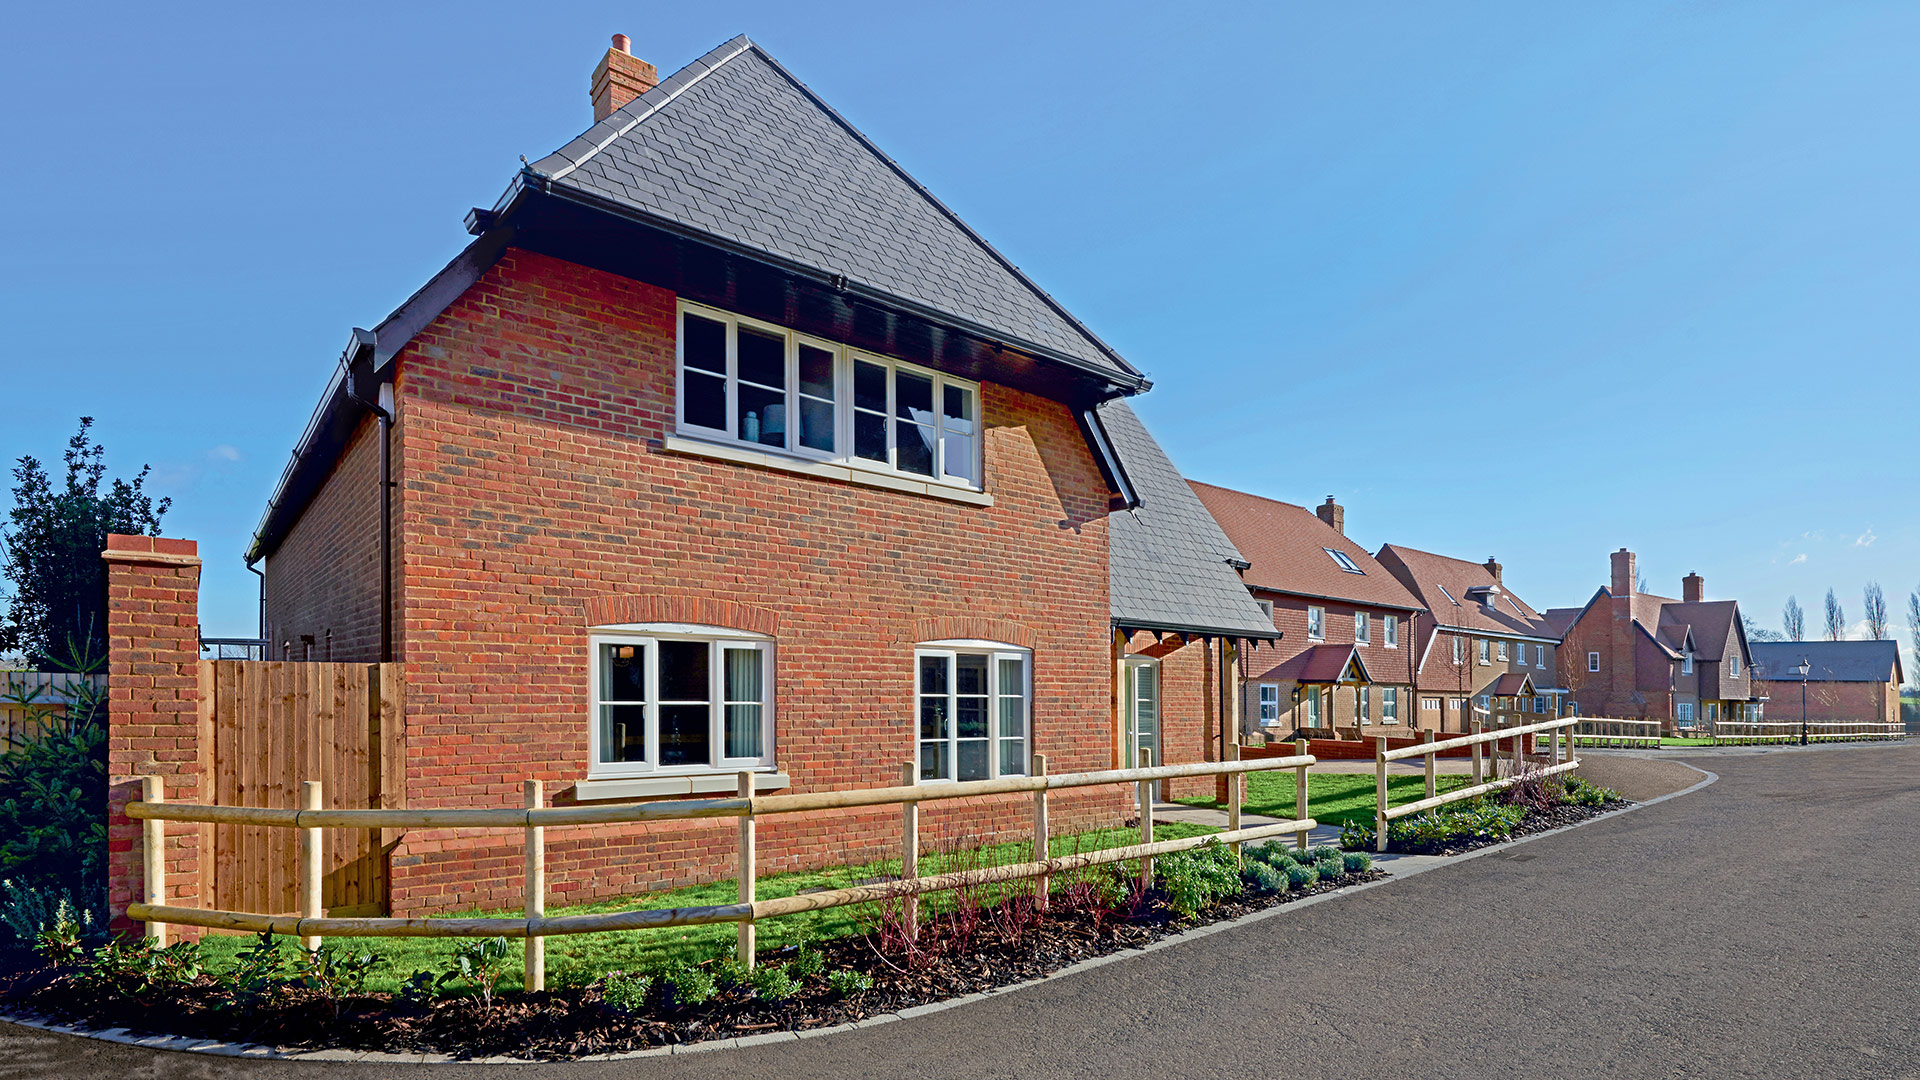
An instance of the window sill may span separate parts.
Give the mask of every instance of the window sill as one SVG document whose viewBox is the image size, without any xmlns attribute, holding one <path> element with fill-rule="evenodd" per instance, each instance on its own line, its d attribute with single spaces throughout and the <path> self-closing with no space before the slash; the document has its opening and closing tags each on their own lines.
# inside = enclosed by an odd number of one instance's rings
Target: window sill
<svg viewBox="0 0 1920 1080">
<path fill-rule="evenodd" d="M 682 775 L 578 780 L 574 786 L 574 798 L 579 802 L 670 797 L 737 792 L 737 773 L 704 773 Z M 791 786 L 791 779 L 783 772 L 756 772 L 754 786 L 756 792 L 779 790 Z"/>
<path fill-rule="evenodd" d="M 817 462 L 675 435 L 666 435 L 662 442 L 664 449 L 673 453 L 715 459 L 852 484 L 926 496 L 981 507 L 991 507 L 995 500 L 989 494 L 945 484 L 870 471 L 856 466 L 825 462 Z"/>
</svg>

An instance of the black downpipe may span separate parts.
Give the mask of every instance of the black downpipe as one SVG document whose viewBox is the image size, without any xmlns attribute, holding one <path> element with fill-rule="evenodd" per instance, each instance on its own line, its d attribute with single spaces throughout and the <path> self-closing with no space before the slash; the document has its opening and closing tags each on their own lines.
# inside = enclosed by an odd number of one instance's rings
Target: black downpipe
<svg viewBox="0 0 1920 1080">
<path fill-rule="evenodd" d="M 379 403 L 376 389 L 374 398 L 369 399 L 360 393 L 360 380 L 363 371 L 370 371 L 370 362 L 364 368 L 357 364 L 348 371 L 347 386 L 348 396 L 374 413 L 378 420 L 379 524 L 379 551 L 381 590 L 380 613 L 380 662 L 389 662 L 393 659 L 392 636 L 392 607 L 391 510 L 392 490 L 391 467 L 391 438 L 392 414 Z"/>
</svg>

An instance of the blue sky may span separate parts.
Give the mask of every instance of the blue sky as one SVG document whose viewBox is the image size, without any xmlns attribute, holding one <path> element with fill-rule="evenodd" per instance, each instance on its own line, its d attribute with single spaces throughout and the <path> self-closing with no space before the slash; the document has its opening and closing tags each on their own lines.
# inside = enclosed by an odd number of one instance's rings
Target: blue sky
<svg viewBox="0 0 1920 1080">
<path fill-rule="evenodd" d="M 0 46 L 10 257 L 0 261 L 5 383 L 13 403 L 0 455 L 56 457 L 78 414 L 93 414 L 117 471 L 152 462 L 155 491 L 175 497 L 166 531 L 202 542 L 208 634 L 250 634 L 257 588 L 239 555 L 351 328 L 376 322 L 461 247 L 465 209 L 493 203 L 524 155 L 538 158 L 588 125 L 588 73 L 616 30 L 666 73 L 739 32 L 751 34 L 1158 383 L 1137 407 L 1189 476 L 1306 504 L 1336 494 L 1355 537 L 1504 562 L 1509 583 L 1537 607 L 1581 603 L 1605 577 L 1609 550 L 1631 546 L 1655 588 L 1675 593 L 1690 569 L 1772 627 L 1788 593 L 1813 612 L 1831 585 L 1857 621 L 1863 583 L 1880 580 L 1899 619 L 1920 577 L 1920 520 L 1908 451 L 1920 275 L 1919 6 L 1908 4 L 1045 5 L 1015 4 L 88 5 L 23 8 Z"/>
</svg>

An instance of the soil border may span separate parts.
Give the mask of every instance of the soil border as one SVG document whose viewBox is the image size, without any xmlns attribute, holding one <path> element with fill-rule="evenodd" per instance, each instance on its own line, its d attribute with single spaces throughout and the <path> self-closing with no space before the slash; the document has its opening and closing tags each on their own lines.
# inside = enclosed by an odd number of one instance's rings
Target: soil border
<svg viewBox="0 0 1920 1080">
<path fill-rule="evenodd" d="M 1703 777 L 1688 787 L 1562 826 L 1450 855 L 1383 854 L 1375 856 L 1375 867 L 1386 873 L 1370 880 L 1161 937 L 1145 945 L 1078 961 L 1038 978 L 837 1025 L 801 1031 L 784 1031 L 580 1057 L 575 1062 L 612 1061 L 718 1051 L 733 1048 L 817 1038 L 963 1007 L 975 1001 L 1014 993 L 1060 978 L 1177 945 L 1390 884 L 1399 879 L 1491 855 L 1690 794 L 1716 782 L 1719 774 L 1688 764 Z M 462 1058 L 440 1053 L 404 1053 L 334 1049 L 283 1049 L 262 1044 L 230 1043 L 189 1036 L 135 1035 L 124 1028 L 93 1030 L 0 1011 L 0 1021 L 49 1032 L 157 1050 L 257 1059 L 395 1064 L 552 1064 L 545 1060 L 500 1055 L 481 1058 Z"/>
</svg>

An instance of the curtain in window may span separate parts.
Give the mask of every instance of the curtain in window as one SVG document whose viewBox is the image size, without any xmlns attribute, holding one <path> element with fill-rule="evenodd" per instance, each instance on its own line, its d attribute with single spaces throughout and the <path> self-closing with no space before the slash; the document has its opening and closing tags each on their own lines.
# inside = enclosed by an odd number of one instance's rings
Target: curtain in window
<svg viewBox="0 0 1920 1080">
<path fill-rule="evenodd" d="M 764 702 L 762 653 L 758 649 L 728 648 L 725 652 L 725 756 L 732 758 L 758 758 L 763 754 L 762 739 Z"/>
</svg>

